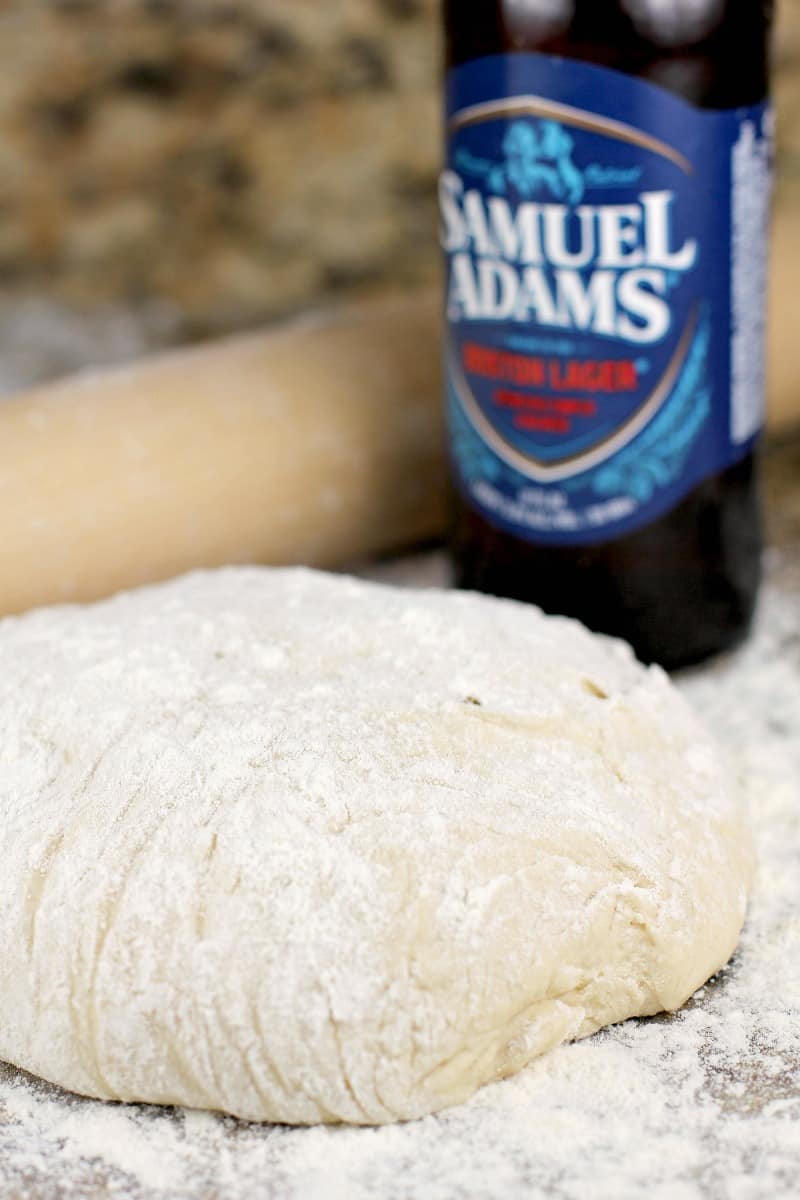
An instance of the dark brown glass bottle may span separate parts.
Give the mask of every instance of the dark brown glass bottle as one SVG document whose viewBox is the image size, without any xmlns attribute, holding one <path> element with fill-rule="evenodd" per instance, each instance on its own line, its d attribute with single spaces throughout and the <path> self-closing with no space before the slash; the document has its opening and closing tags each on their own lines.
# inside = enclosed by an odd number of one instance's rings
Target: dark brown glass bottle
<svg viewBox="0 0 800 1200">
<path fill-rule="evenodd" d="M 748 630 L 757 596 L 761 551 L 757 449 L 763 381 L 764 258 L 770 151 L 769 44 L 772 2 L 747 0 L 445 0 L 448 77 L 448 163 L 443 179 L 448 288 L 451 437 L 456 488 L 452 546 L 459 586 L 529 601 L 630 641 L 640 657 L 674 669 L 735 645 Z M 623 458 L 602 458 L 611 443 L 621 445 Z M 669 318 L 675 331 L 655 338 Z"/>
</svg>

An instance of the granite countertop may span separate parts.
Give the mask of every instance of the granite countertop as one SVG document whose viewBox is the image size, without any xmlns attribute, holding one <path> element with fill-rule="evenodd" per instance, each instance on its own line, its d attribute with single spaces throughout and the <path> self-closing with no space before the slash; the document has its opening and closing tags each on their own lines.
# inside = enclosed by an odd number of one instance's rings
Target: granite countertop
<svg viewBox="0 0 800 1200">
<path fill-rule="evenodd" d="M 537 1197 L 625 1200 L 754 1200 L 796 1196 L 800 1161 L 800 439 L 771 446 L 767 455 L 768 571 L 754 636 L 739 652 L 677 679 L 733 755 L 747 787 L 754 818 L 759 866 L 747 927 L 734 961 L 676 1016 L 632 1021 L 541 1058 L 516 1078 L 485 1089 L 467 1105 L 419 1122 L 382 1129 L 292 1129 L 252 1126 L 208 1114 L 103 1104 L 71 1097 L 9 1067 L 0 1066 L 0 1199 L 5 1200 L 370 1200 L 510 1200 Z M 436 552 L 368 571 L 399 582 L 436 585 L 446 581 L 444 557 Z"/>
</svg>

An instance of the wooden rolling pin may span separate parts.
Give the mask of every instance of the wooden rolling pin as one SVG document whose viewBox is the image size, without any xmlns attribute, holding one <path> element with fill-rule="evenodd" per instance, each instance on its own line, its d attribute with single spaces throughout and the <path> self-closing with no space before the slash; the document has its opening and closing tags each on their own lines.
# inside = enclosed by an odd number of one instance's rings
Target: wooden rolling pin
<svg viewBox="0 0 800 1200">
<path fill-rule="evenodd" d="M 437 299 L 427 296 L 364 307 L 149 360 L 129 368 L 90 374 L 0 401 L 0 614 L 61 601 L 85 601 L 200 566 L 253 562 L 331 565 L 407 545 L 440 532 L 446 519 Z"/>
<path fill-rule="evenodd" d="M 770 399 L 769 414 L 771 431 L 777 433 L 800 427 L 800 304 L 798 300 L 798 274 L 800 270 L 800 180 L 787 180 L 780 189 L 775 215 L 771 271 L 772 281 L 769 327 L 770 335 Z"/>
</svg>

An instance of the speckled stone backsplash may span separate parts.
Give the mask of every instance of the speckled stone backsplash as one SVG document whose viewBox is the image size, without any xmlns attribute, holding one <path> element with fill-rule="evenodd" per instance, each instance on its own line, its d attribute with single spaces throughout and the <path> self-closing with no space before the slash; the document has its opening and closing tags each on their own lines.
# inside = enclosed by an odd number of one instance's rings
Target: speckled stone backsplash
<svg viewBox="0 0 800 1200">
<path fill-rule="evenodd" d="M 45 297 L 56 305 L 98 309 L 119 304 L 141 308 L 143 322 L 170 337 L 227 328 L 296 309 L 331 293 L 433 278 L 436 270 L 434 188 L 439 140 L 437 0 L 35 0 L 4 0 L 0 5 L 0 295 Z"/>
<path fill-rule="evenodd" d="M 0 0 L 0 387 L 92 360 L 123 357 L 148 345 L 245 325 L 341 294 L 432 280 L 438 269 L 434 196 L 439 148 L 439 48 L 437 0 Z M 800 0 L 786 0 L 779 56 L 786 69 L 786 106 L 798 109 L 797 120 L 784 120 L 783 133 L 800 165 L 800 35 Z M 44 340 L 49 354 L 35 356 Z"/>
</svg>

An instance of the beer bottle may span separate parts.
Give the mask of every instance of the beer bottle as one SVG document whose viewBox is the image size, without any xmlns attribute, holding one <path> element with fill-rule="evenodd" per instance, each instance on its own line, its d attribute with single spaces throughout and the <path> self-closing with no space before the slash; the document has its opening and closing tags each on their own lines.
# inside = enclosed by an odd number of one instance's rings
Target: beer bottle
<svg viewBox="0 0 800 1200">
<path fill-rule="evenodd" d="M 739 641 L 749 627 L 759 584 L 761 546 L 756 452 L 764 411 L 764 313 L 772 149 L 768 54 L 772 4 L 761 0 L 447 0 L 447 160 L 439 184 L 446 269 L 448 418 L 456 510 L 452 545 L 459 585 L 525 600 L 630 641 L 641 658 L 672 668 L 696 662 Z"/>
</svg>

